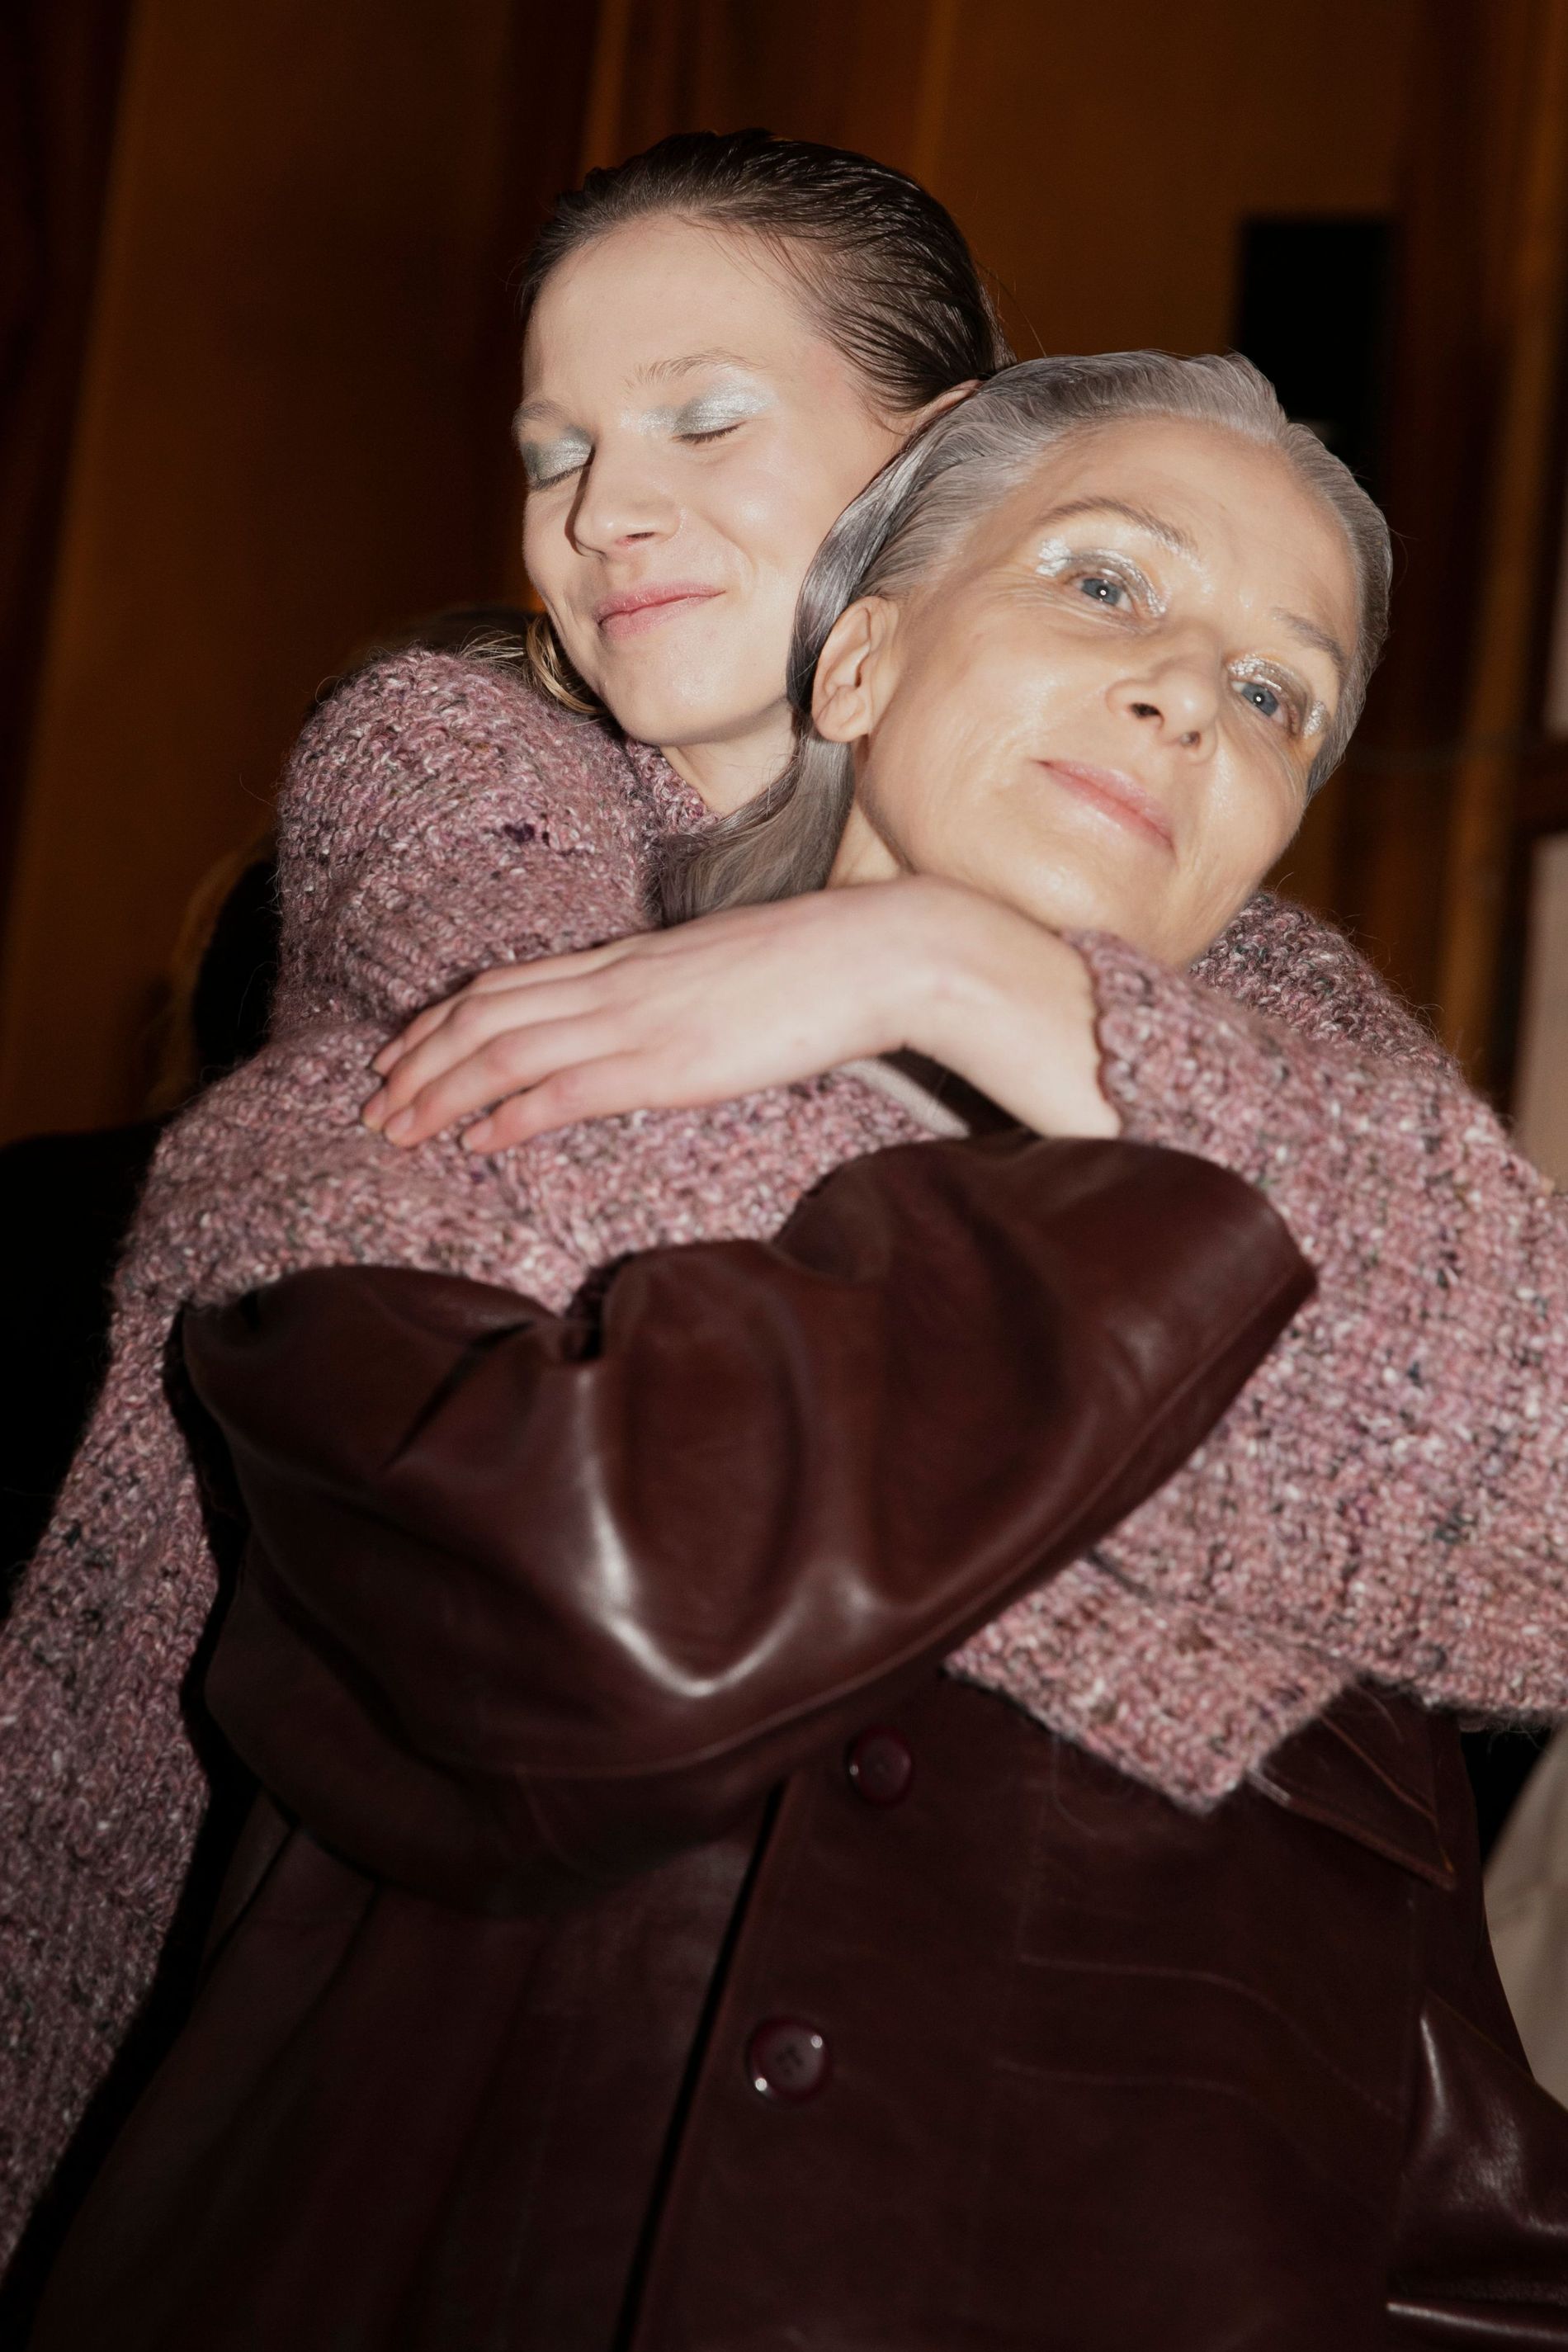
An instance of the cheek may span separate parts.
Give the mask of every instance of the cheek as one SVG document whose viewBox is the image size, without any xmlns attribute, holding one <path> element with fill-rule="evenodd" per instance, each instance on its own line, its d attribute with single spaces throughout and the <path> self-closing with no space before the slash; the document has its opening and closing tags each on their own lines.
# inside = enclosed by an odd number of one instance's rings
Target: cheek
<svg viewBox="0 0 1568 2352">
<path fill-rule="evenodd" d="M 822 540 L 843 507 L 834 488 L 798 466 L 792 457 L 774 457 L 765 462 L 748 461 L 712 477 L 698 504 L 707 524 L 741 551 L 760 571 L 788 574 L 793 594 Z"/>
<path fill-rule="evenodd" d="M 1244 883 L 1249 878 L 1253 887 L 1284 852 L 1299 829 L 1306 806 L 1306 773 L 1290 752 L 1281 749 L 1269 762 L 1258 762 L 1239 791 L 1234 815 L 1234 861 Z"/>
<path fill-rule="evenodd" d="M 812 415 L 787 412 L 713 471 L 699 499 L 706 518 L 760 563 L 792 572 L 798 581 L 831 525 L 900 445 L 899 436 L 835 397 Z"/>
<path fill-rule="evenodd" d="M 529 580 L 542 595 L 545 593 L 549 566 L 549 553 L 545 534 L 532 502 L 525 499 L 523 512 L 521 542 L 524 565 Z"/>
<path fill-rule="evenodd" d="M 574 558 L 560 515 L 531 501 L 524 505 L 522 534 L 522 559 L 527 578 L 559 625 L 569 618 Z"/>
<path fill-rule="evenodd" d="M 927 663 L 912 662 L 907 680 L 883 716 L 861 776 L 860 797 L 882 837 L 917 871 L 958 875 L 1002 832 L 993 798 L 994 775 L 999 763 L 996 713 L 983 693 L 956 690 L 939 656 Z"/>
<path fill-rule="evenodd" d="M 1246 772 L 1227 778 L 1204 812 L 1201 845 L 1192 865 L 1195 898 L 1215 934 L 1260 884 L 1298 831 L 1304 806 L 1304 787 L 1292 766 L 1277 758 L 1264 763 L 1251 762 Z"/>
</svg>

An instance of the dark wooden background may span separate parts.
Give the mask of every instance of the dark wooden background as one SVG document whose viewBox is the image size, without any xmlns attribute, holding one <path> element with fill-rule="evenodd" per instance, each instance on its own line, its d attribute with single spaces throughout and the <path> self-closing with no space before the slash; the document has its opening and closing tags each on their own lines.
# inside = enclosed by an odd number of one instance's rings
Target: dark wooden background
<svg viewBox="0 0 1568 2352">
<path fill-rule="evenodd" d="M 188 898 L 205 871 L 262 828 L 280 761 L 319 682 L 374 638 L 446 604 L 519 594 L 517 488 L 505 430 L 516 374 L 510 274 L 552 189 L 673 128 L 751 122 L 864 147 L 918 172 L 952 205 L 1003 287 L 1020 348 L 1224 347 L 1235 331 L 1239 225 L 1256 215 L 1386 215 L 1396 231 L 1384 488 L 1402 546 L 1396 633 L 1360 746 L 1289 857 L 1286 884 L 1348 922 L 1502 1097 L 1509 1087 L 1529 841 L 1568 824 L 1568 752 L 1540 734 L 1542 670 L 1563 515 L 1563 326 L 1568 272 L 1568 0 L 1131 0 L 1100 11 L 1040 0 L 10 0 L 0 18 L 0 1134 L 89 1126 L 133 1115 L 147 1079 L 144 1045 Z"/>
</svg>

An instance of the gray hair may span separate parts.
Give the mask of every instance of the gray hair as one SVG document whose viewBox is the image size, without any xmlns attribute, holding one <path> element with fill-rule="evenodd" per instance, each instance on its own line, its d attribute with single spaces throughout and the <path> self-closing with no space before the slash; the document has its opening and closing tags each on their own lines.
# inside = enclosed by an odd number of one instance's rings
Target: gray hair
<svg viewBox="0 0 1568 2352">
<path fill-rule="evenodd" d="M 668 839 L 662 846 L 655 887 L 659 916 L 668 923 L 732 906 L 798 895 L 825 884 L 853 799 L 854 762 L 850 747 L 824 740 L 811 723 L 812 694 L 818 659 L 836 621 L 859 597 L 904 594 L 934 578 L 980 520 L 1025 481 L 1047 448 L 1068 436 L 1138 417 L 1181 418 L 1216 425 L 1279 453 L 1305 488 L 1334 514 L 1347 540 L 1358 582 L 1358 632 L 1338 710 L 1309 776 L 1315 792 L 1339 764 L 1355 726 L 1386 630 L 1392 558 L 1387 523 L 1370 496 L 1308 427 L 1289 421 L 1269 382 L 1241 355 L 1183 358 L 1152 351 L 1029 361 L 1002 371 L 919 433 L 839 516 L 809 567 L 798 598 L 787 676 L 797 748 L 784 772 L 752 802 L 699 835 Z"/>
</svg>

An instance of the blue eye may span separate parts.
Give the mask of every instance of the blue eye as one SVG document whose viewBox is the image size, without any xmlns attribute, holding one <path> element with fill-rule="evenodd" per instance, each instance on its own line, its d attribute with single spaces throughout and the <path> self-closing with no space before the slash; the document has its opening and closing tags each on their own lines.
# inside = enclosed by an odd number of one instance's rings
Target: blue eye
<svg viewBox="0 0 1568 2352">
<path fill-rule="evenodd" d="M 1243 698 L 1264 717 L 1272 719 L 1283 709 L 1282 699 L 1279 693 L 1264 680 L 1253 679 L 1245 683 L 1242 688 Z"/>
<path fill-rule="evenodd" d="M 1083 575 L 1079 582 L 1079 593 L 1090 601 L 1109 609 L 1120 609 L 1127 595 L 1126 584 L 1107 573 Z"/>
</svg>

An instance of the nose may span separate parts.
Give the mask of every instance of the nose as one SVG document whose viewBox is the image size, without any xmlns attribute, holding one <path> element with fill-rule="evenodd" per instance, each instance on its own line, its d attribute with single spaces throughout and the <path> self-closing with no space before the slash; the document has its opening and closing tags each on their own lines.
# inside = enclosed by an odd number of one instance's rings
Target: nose
<svg viewBox="0 0 1568 2352">
<path fill-rule="evenodd" d="M 1205 752 L 1212 747 L 1218 721 L 1220 688 L 1215 660 L 1195 643 L 1173 648 L 1117 681 L 1110 693 L 1111 707 L 1155 733 L 1160 740 L 1189 751 Z"/>
<path fill-rule="evenodd" d="M 630 552 L 640 546 L 670 537 L 679 524 L 679 509 L 660 476 L 651 452 L 634 442 L 628 446 L 598 445 L 584 470 L 568 523 L 569 534 L 577 551 L 609 557 Z"/>
</svg>

